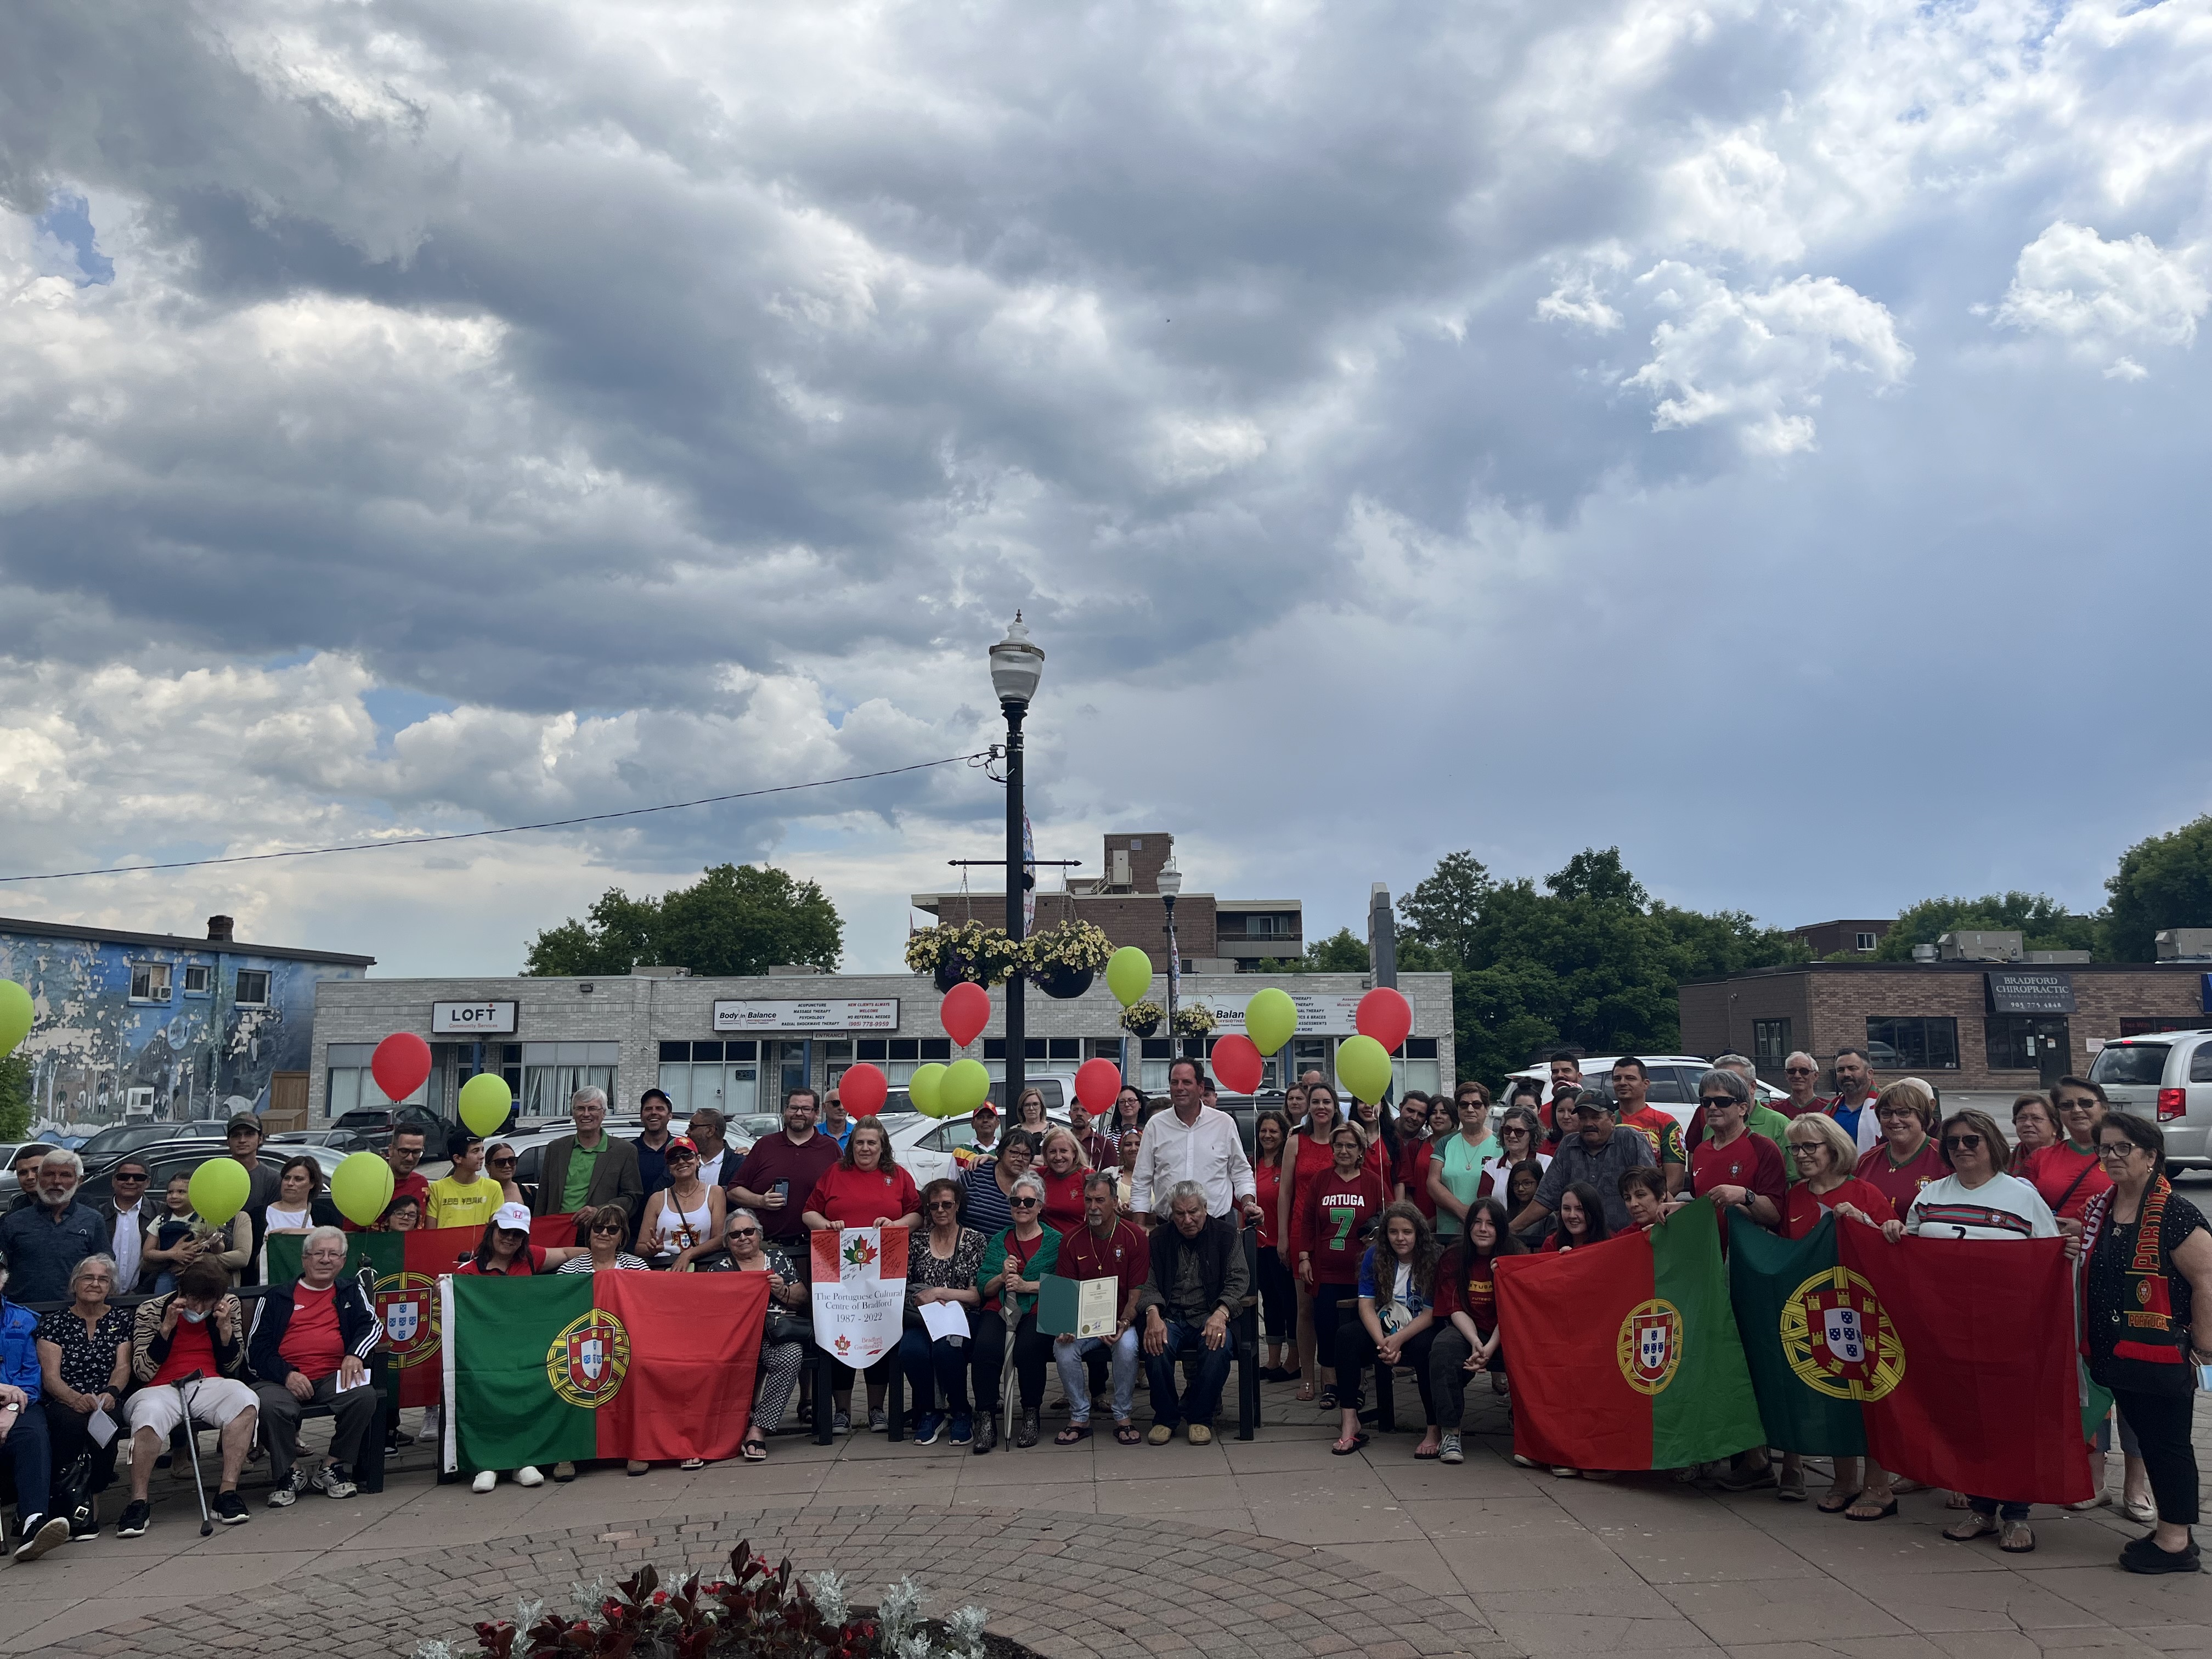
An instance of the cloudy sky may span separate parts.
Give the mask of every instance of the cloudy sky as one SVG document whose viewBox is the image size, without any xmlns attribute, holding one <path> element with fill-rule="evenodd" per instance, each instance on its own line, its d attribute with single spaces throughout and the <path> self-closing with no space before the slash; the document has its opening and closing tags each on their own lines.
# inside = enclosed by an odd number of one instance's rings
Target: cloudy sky
<svg viewBox="0 0 2212 1659">
<path fill-rule="evenodd" d="M 561 0 L 24 0 L 0 82 L 0 875 L 536 821 L 966 754 L 997 727 L 982 653 L 1019 605 L 1049 657 L 1033 722 L 1032 799 L 1042 854 L 1097 860 L 1102 830 L 1174 829 L 1192 888 L 1299 898 L 1329 927 L 1466 846 L 1504 874 L 1542 874 L 1585 844 L 1615 844 L 1657 894 L 1784 923 L 1889 913 L 1932 892 L 2025 886 L 2090 907 L 2121 846 L 2208 809 L 2201 716 L 2212 419 L 2212 10 L 2203 0 L 1788 4 L 1714 0 L 594 5 Z M 528 937 L 614 884 L 657 891 L 719 859 L 771 860 L 825 884 L 847 913 L 852 966 L 896 963 L 909 891 L 940 885 L 947 857 L 992 855 L 1004 805 L 979 772 L 963 767 L 578 833 L 199 872 L 0 887 L 0 913 L 184 931 L 228 910 L 246 937 L 374 953 L 390 971 L 510 971 Z"/>
</svg>

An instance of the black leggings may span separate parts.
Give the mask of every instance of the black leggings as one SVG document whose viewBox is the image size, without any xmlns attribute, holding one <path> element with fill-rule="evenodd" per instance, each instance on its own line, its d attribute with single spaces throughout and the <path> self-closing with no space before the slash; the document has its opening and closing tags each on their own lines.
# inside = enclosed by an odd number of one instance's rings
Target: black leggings
<svg viewBox="0 0 2212 1659">
<path fill-rule="evenodd" d="M 1364 1388 L 1367 1374 L 1376 1360 L 1376 1345 L 1363 1321 L 1354 1314 L 1348 1316 L 1335 1334 L 1336 1394 L 1340 1406 L 1358 1409 L 1364 1404 Z M 1433 1323 L 1405 1342 L 1398 1365 L 1413 1371 L 1423 1406 L 1425 1424 L 1434 1427 L 1437 1423 L 1431 1379 L 1431 1351 L 1439 1329 Z"/>
<path fill-rule="evenodd" d="M 2199 1475 L 2191 1436 L 2195 1392 L 2171 1394 L 2114 1389 L 2114 1398 L 2139 1443 L 2160 1521 L 2174 1525 L 2193 1526 L 2198 1520 Z"/>
<path fill-rule="evenodd" d="M 1311 1288 L 1316 1359 L 1320 1365 L 1334 1367 L 1337 1364 L 1335 1354 L 1341 1324 L 1358 1325 L 1357 1285 L 1316 1281 Z M 1350 1304 L 1340 1309 L 1340 1301 Z"/>
<path fill-rule="evenodd" d="M 1277 1247 L 1267 1246 L 1258 1249 L 1258 1283 L 1266 1340 L 1271 1345 L 1288 1344 L 1296 1339 L 1296 1301 L 1294 1280 Z"/>
<path fill-rule="evenodd" d="M 1000 1311 L 984 1310 L 973 1316 L 973 1382 L 977 1412 L 988 1415 L 1000 1405 L 1000 1382 L 1009 1335 Z M 1042 1406 L 1047 1367 L 1051 1357 L 1052 1338 L 1038 1331 L 1034 1307 L 1023 1315 L 1012 1336 L 1021 1404 L 1025 1410 L 1037 1410 Z"/>
</svg>

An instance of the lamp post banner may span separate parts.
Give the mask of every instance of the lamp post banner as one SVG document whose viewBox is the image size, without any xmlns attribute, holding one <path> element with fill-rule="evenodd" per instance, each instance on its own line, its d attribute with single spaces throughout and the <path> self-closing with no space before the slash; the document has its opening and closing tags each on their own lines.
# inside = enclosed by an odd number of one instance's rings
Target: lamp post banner
<svg viewBox="0 0 2212 1659">
<path fill-rule="evenodd" d="M 824 1229 L 811 1235 L 812 1319 L 816 1344 L 848 1366 L 865 1369 L 896 1346 L 902 1334 L 909 1232 L 903 1226 Z"/>
</svg>

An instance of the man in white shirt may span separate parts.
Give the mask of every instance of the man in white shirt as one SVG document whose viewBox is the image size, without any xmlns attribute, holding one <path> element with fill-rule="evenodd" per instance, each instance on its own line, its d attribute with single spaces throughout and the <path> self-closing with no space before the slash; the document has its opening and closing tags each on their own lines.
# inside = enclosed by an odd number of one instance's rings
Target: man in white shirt
<svg viewBox="0 0 2212 1659">
<path fill-rule="evenodd" d="M 112 1198 L 98 1210 L 110 1236 L 110 1252 L 117 1267 L 113 1281 L 116 1294 L 131 1294 L 137 1285 L 145 1233 L 154 1217 L 146 1201 L 149 1177 L 148 1166 L 137 1158 L 126 1156 L 111 1172 Z"/>
<path fill-rule="evenodd" d="M 1168 1084 L 1172 1111 L 1156 1114 L 1146 1126 L 1132 1178 L 1131 1207 L 1139 1216 L 1150 1216 L 1165 1206 L 1170 1190 L 1179 1182 L 1192 1181 L 1204 1188 L 1207 1214 L 1226 1216 L 1239 1210 L 1254 1220 L 1260 1215 L 1254 1175 L 1234 1118 L 1203 1103 L 1203 1072 L 1198 1060 L 1180 1057 L 1171 1063 Z"/>
</svg>

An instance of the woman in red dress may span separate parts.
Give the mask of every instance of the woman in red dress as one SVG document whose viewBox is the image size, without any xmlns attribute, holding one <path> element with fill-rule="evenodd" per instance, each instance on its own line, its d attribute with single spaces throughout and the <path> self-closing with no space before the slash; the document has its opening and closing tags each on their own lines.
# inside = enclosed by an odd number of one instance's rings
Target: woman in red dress
<svg viewBox="0 0 2212 1659">
<path fill-rule="evenodd" d="M 1334 1089 L 1322 1081 L 1306 1085 L 1307 1117 L 1303 1126 L 1295 1123 L 1279 1192 L 1277 1231 L 1280 1248 L 1295 1254 L 1297 1237 L 1293 1220 L 1306 1188 L 1333 1165 L 1329 1138 L 1340 1121 L 1340 1109 Z M 1297 1370 L 1291 1373 L 1303 1378 L 1296 1396 L 1300 1401 L 1316 1399 L 1316 1340 L 1311 1290 L 1302 1276 L 1296 1282 Z"/>
<path fill-rule="evenodd" d="M 1279 1206 L 1283 1171 L 1291 1138 L 1290 1121 L 1279 1112 L 1261 1112 L 1255 1121 L 1253 1169 L 1261 1217 L 1257 1240 L 1258 1285 L 1267 1353 L 1267 1362 L 1259 1373 L 1262 1381 L 1278 1382 L 1298 1379 L 1299 1370 L 1283 1367 L 1285 1357 L 1296 1358 L 1296 1296 L 1291 1274 L 1282 1256 Z"/>
</svg>

